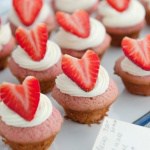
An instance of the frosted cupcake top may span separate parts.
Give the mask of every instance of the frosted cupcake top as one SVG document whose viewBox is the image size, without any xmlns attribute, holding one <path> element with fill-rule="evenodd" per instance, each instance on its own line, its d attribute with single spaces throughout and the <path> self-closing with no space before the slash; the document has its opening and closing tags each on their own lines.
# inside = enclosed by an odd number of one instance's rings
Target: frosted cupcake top
<svg viewBox="0 0 150 150">
<path fill-rule="evenodd" d="M 62 68 L 64 73 L 58 76 L 56 80 L 56 87 L 63 93 L 67 94 L 71 96 L 84 97 L 90 97 L 97 96 L 102 94 L 108 89 L 109 83 L 109 77 L 107 72 L 100 64 L 99 58 L 98 57 L 96 53 L 90 50 L 88 50 L 81 59 L 78 59 L 68 55 L 64 55 L 62 59 Z"/>
<path fill-rule="evenodd" d="M 77 51 L 81 51 L 89 48 L 98 46 L 99 45 L 104 41 L 106 34 L 105 27 L 97 20 L 93 18 L 89 18 L 89 16 L 86 11 L 81 10 L 79 10 L 70 15 L 66 13 L 60 12 L 59 11 L 56 15 L 57 21 L 61 27 L 60 27 L 58 32 L 54 35 L 53 39 L 60 47 L 68 49 L 72 49 Z"/>
<path fill-rule="evenodd" d="M 89 9 L 96 4 L 97 0 L 87 0 L 89 1 L 85 0 L 55 0 L 55 5 L 57 9 L 63 11 L 71 13 L 77 10 L 78 9 L 82 9 L 86 10 Z"/>
<path fill-rule="evenodd" d="M 102 16 L 102 20 L 103 24 L 107 26 L 108 27 L 128 27 L 136 25 L 143 21 L 145 17 L 145 10 L 141 3 L 139 1 L 135 0 L 130 0 L 128 6 L 125 10 L 120 12 L 115 9 L 109 4 L 107 0 L 102 0 L 104 1 L 100 2 L 98 9 L 98 13 Z"/>
<path fill-rule="evenodd" d="M 122 70 L 132 75 L 137 76 L 142 76 L 140 77 L 146 76 L 150 76 L 150 35 L 147 35 L 145 38 L 141 39 L 133 39 L 126 37 L 123 39 L 122 44 L 122 48 L 124 53 L 126 57 L 122 60 L 121 65 Z"/>
<path fill-rule="evenodd" d="M 61 51 L 58 45 L 51 41 L 48 41 L 48 34 L 47 29 L 45 24 L 39 24 L 37 27 L 32 30 L 29 31 L 22 28 L 18 28 L 16 32 L 16 38 L 19 44 L 17 48 L 13 51 L 12 56 L 13 60 L 21 67 L 27 69 L 35 71 L 42 71 L 47 69 L 51 67 L 57 63 L 60 60 L 61 56 Z"/>
<path fill-rule="evenodd" d="M 0 116 L 2 121 L 6 124 L 10 126 L 19 127 L 31 127 L 39 125 L 46 121 L 52 113 L 52 106 L 51 102 L 48 97 L 40 93 L 40 87 L 39 82 L 35 77 L 29 76 L 23 81 L 22 85 L 16 85 L 11 83 L 7 83 L 5 82 L 0 85 L 0 93 L 1 97 L 0 102 Z"/>
<path fill-rule="evenodd" d="M 9 19 L 14 25 L 19 26 L 25 27 L 31 29 L 36 25 L 40 23 L 45 21 L 49 15 L 53 15 L 52 9 L 48 5 L 48 4 L 42 2 L 44 1 L 40 0 L 35 1 L 33 0 L 29 2 L 30 1 L 24 0 L 22 3 L 22 0 L 20 5 L 17 0 L 13 0 L 13 5 L 11 10 L 9 14 Z"/>
<path fill-rule="evenodd" d="M 7 24 L 3 25 L 0 24 L 0 52 L 2 50 L 4 45 L 8 43 L 12 36 L 11 30 L 8 22 Z"/>
</svg>

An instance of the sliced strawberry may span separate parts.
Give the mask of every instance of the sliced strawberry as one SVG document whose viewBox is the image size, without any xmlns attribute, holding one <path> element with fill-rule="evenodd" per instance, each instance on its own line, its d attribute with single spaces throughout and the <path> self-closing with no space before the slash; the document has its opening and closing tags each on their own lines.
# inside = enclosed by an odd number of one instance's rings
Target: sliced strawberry
<svg viewBox="0 0 150 150">
<path fill-rule="evenodd" d="M 89 36 L 90 32 L 90 21 L 89 16 L 87 12 L 83 10 L 78 10 L 76 11 L 71 15 L 64 12 L 57 12 L 56 15 L 57 22 L 61 25 L 60 26 L 64 28 L 64 30 L 65 30 L 79 37 L 83 38 L 87 38 Z"/>
<path fill-rule="evenodd" d="M 2 83 L 0 87 L 0 92 L 1 100 L 12 110 L 22 117 L 26 120 L 30 121 L 33 119 L 37 109 L 39 103 L 40 97 L 40 88 L 38 80 L 34 77 L 30 76 L 28 76 L 24 81 L 22 85 L 17 85 L 9 83 Z"/>
<path fill-rule="evenodd" d="M 131 0 L 107 0 L 108 3 L 115 9 L 120 12 L 121 12 L 125 11 L 128 7 Z"/>
<path fill-rule="evenodd" d="M 91 91 L 94 87 L 97 80 L 100 65 L 100 61 L 99 58 L 96 53 L 91 50 L 88 50 L 81 59 L 75 58 L 67 54 L 63 56 L 62 61 L 62 68 L 64 73 L 73 81 L 81 88 L 86 91 Z"/>
<path fill-rule="evenodd" d="M 141 68 L 145 70 L 150 71 L 150 34 L 148 35 L 143 39 L 133 39 L 126 37 L 123 39 L 122 44 L 122 48 L 126 56 L 133 62 Z"/>
<path fill-rule="evenodd" d="M 45 56 L 46 50 L 47 41 L 48 37 L 48 33 L 47 28 L 45 24 L 42 23 L 40 24 L 34 29 L 29 31 L 20 27 L 16 30 L 16 39 L 21 47 L 22 47 L 31 58 L 36 61 L 40 61 Z"/>
<path fill-rule="evenodd" d="M 43 3 L 43 1 L 41 0 L 13 0 L 13 4 L 14 8 L 18 15 L 18 16 L 24 25 L 29 26 L 34 22 L 40 11 L 42 7 Z"/>
</svg>

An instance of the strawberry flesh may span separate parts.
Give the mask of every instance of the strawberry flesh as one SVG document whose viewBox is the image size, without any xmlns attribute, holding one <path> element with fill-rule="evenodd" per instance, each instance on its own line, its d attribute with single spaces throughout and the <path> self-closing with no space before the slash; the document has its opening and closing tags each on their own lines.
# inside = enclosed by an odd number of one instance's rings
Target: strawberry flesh
<svg viewBox="0 0 150 150">
<path fill-rule="evenodd" d="M 48 33 L 47 28 L 45 24 L 41 23 L 42 24 L 39 24 L 36 28 L 29 31 L 23 28 L 19 27 L 16 31 L 16 39 L 19 44 L 23 49 L 31 58 L 32 59 L 36 61 L 39 61 L 43 59 L 45 55 L 46 51 L 47 42 L 48 38 Z"/>
<path fill-rule="evenodd" d="M 128 37 L 125 37 L 122 42 L 122 48 L 126 56 L 134 63 L 144 70 L 150 71 L 150 34 L 148 35 L 143 39 L 132 39 Z"/>
<path fill-rule="evenodd" d="M 71 15 L 67 13 L 63 12 L 57 12 L 56 14 L 56 18 L 58 23 L 62 28 L 68 32 L 69 32 L 79 37 L 83 38 L 87 38 L 90 34 L 90 21 L 89 16 L 87 12 L 83 10 L 78 10 L 76 11 Z"/>
<path fill-rule="evenodd" d="M 38 107 L 40 98 L 40 86 L 38 81 L 35 77 L 29 76 L 24 80 L 24 81 L 22 85 L 17 85 L 10 83 L 2 83 L 0 86 L 0 93 L 1 99 L 5 105 L 15 112 L 23 118 L 28 121 L 31 121 L 34 117 Z"/>
<path fill-rule="evenodd" d="M 81 59 L 75 58 L 67 54 L 63 56 L 62 61 L 62 68 L 64 73 L 73 81 L 82 89 L 87 92 L 92 90 L 94 87 L 96 83 L 98 75 L 100 65 L 100 61 L 99 58 L 96 53 L 91 50 L 88 50 Z"/>
<path fill-rule="evenodd" d="M 107 0 L 108 3 L 116 10 L 120 12 L 122 12 L 126 10 L 129 6 L 129 4 L 131 0 Z"/>
<path fill-rule="evenodd" d="M 42 7 L 43 3 L 43 1 L 41 0 L 13 0 L 13 5 L 15 10 L 18 15 L 19 19 L 21 20 L 24 25 L 28 26 L 32 25 L 32 24 L 35 20 L 39 13 Z"/>
</svg>

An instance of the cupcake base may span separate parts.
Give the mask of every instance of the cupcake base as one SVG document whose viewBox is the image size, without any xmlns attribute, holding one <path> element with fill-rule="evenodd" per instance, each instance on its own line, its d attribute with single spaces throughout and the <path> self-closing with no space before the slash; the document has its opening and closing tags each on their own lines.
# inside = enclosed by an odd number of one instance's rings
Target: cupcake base
<svg viewBox="0 0 150 150">
<path fill-rule="evenodd" d="M 122 58 L 119 58 L 116 62 L 114 70 L 115 70 L 115 74 L 119 75 L 123 82 L 126 88 L 131 94 L 140 95 L 146 96 L 150 96 L 150 76 L 145 76 L 139 77 L 141 76 L 135 76 L 123 71 L 121 67 L 121 62 L 124 58 L 125 57 L 120 57 Z"/>
<path fill-rule="evenodd" d="M 103 119 L 106 115 L 106 114 L 109 109 L 109 107 L 107 107 L 105 108 L 99 109 L 91 111 L 77 111 L 69 109 L 65 109 L 66 115 L 66 117 L 76 122 L 78 122 L 82 124 L 86 124 L 99 123 L 99 121 Z"/>
<path fill-rule="evenodd" d="M 4 140 L 4 142 L 8 145 L 14 150 L 47 150 L 50 146 L 55 138 L 55 136 L 51 136 L 51 137 L 41 142 L 33 143 L 16 143 L 8 140 Z"/>
<path fill-rule="evenodd" d="M 0 58 L 0 71 L 4 69 L 4 67 L 5 69 L 7 65 L 7 61 L 8 57 L 4 57 L 6 58 Z"/>
<path fill-rule="evenodd" d="M 147 9 L 146 12 L 146 21 L 149 26 L 150 24 L 150 9 Z"/>
</svg>

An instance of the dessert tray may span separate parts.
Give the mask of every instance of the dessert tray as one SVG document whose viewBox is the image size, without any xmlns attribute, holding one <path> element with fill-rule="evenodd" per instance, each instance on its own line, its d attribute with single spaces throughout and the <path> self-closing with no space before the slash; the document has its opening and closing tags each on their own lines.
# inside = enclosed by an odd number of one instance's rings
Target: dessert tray
<svg viewBox="0 0 150 150">
<path fill-rule="evenodd" d="M 123 54 L 120 48 L 110 47 L 104 56 L 104 57 L 101 63 L 106 68 L 109 73 L 110 77 L 114 79 L 118 86 L 119 92 L 120 93 L 118 98 L 116 102 L 112 105 L 108 114 L 109 117 L 120 120 L 132 123 L 134 121 L 144 114 L 150 110 L 150 96 L 146 97 L 142 96 L 131 95 L 124 87 L 121 80 L 118 76 L 114 75 L 114 71 L 113 70 L 114 64 L 117 58 Z M 89 126 L 76 123 L 69 120 L 64 119 L 64 123 L 61 131 L 57 136 L 52 146 L 49 150 L 60 150 L 58 149 L 65 150 L 92 150 L 92 147 L 96 139 L 98 132 L 100 128 L 100 124 L 96 124 Z M 6 81 L 14 83 L 18 83 L 18 81 L 13 76 L 10 72 L 8 68 L 3 71 L 0 72 L 0 84 L 1 82 Z M 146 27 L 142 32 L 140 36 L 141 37 L 142 37 L 147 34 L 150 33 L 150 27 Z M 3 144 L 0 139 L 0 150 L 10 150 L 7 146 Z M 64 115 L 65 115 L 62 108 L 53 100 L 53 104 L 59 109 L 63 116 Z M 47 97 L 51 97 L 49 93 Z"/>
</svg>

